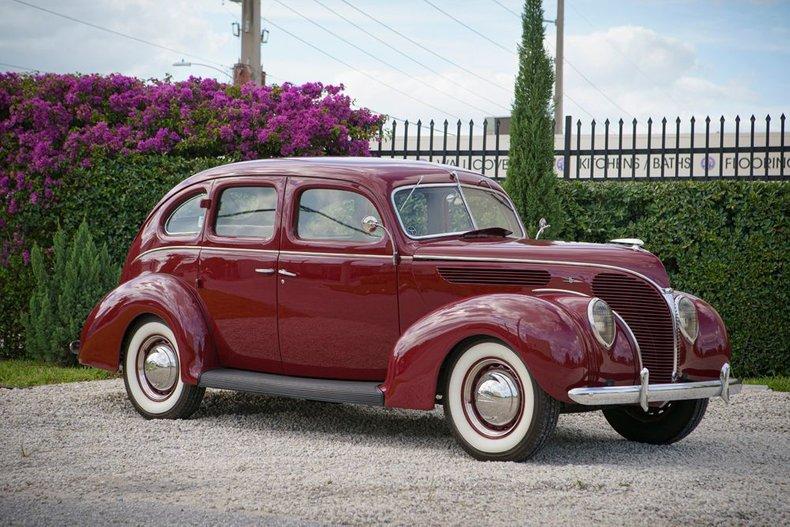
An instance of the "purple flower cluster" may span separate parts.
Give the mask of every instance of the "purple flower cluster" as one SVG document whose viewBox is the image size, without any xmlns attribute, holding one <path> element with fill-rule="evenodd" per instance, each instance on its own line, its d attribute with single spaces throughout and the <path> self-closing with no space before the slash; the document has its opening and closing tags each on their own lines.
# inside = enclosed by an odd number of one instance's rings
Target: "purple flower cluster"
<svg viewBox="0 0 790 527">
<path fill-rule="evenodd" d="M 70 167 L 80 166 L 89 167 L 99 158 L 142 153 L 188 156 L 213 156 L 228 155 L 243 159 L 289 156 L 367 155 L 369 140 L 378 130 L 382 117 L 366 109 L 352 109 L 350 98 L 343 93 L 343 86 L 326 86 L 320 83 L 273 86 L 246 85 L 239 89 L 212 79 L 190 78 L 184 82 L 154 81 L 148 82 L 121 75 L 26 75 L 0 72 L 0 265 L 12 251 L 19 254 L 25 244 L 20 217 L 31 210 L 51 204 Z"/>
</svg>

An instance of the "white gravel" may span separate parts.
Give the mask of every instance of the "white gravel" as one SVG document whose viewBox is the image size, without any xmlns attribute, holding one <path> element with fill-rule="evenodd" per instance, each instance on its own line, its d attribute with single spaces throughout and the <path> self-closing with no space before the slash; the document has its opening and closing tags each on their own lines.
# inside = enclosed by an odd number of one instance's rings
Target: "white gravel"
<svg viewBox="0 0 790 527">
<path fill-rule="evenodd" d="M 472 460 L 455 444 L 439 410 L 431 413 L 395 411 L 208 391 L 201 410 L 189 421 L 145 421 L 131 409 L 120 379 L 12 390 L 0 389 L 0 524 L 263 524 L 286 525 L 323 524 L 527 524 L 582 525 L 590 523 L 624 525 L 790 524 L 790 394 L 748 389 L 728 406 L 716 399 L 699 428 L 682 442 L 665 448 L 626 442 L 613 432 L 599 413 L 562 415 L 554 438 L 533 461 L 525 463 L 483 463 Z"/>
</svg>

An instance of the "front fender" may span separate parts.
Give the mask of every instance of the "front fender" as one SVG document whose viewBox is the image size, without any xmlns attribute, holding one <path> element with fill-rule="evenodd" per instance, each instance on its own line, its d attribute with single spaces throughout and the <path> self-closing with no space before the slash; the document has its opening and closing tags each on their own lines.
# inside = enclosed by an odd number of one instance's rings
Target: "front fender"
<svg viewBox="0 0 790 527">
<path fill-rule="evenodd" d="M 731 361 L 731 346 L 727 330 L 724 323 L 719 314 L 711 305 L 697 297 L 687 293 L 678 293 L 689 297 L 694 303 L 698 313 L 699 329 L 698 336 L 693 344 L 688 343 L 682 335 L 681 351 L 679 359 L 679 369 L 683 377 L 693 381 L 717 379 L 720 374 L 722 366 Z"/>
<path fill-rule="evenodd" d="M 620 381 L 633 380 L 636 369 L 635 353 L 623 332 L 618 332 L 618 340 L 607 354 L 595 342 L 586 323 L 586 308 L 589 298 L 548 296 L 542 297 L 513 294 L 495 294 L 469 298 L 443 307 L 427 315 L 408 328 L 396 344 L 389 361 L 387 377 L 382 388 L 385 394 L 385 404 L 390 407 L 421 409 L 433 409 L 440 370 L 446 358 L 458 344 L 471 337 L 488 337 L 500 340 L 519 353 L 531 374 L 540 387 L 557 400 L 571 402 L 566 393 L 573 387 L 601 383 L 602 368 L 616 364 L 619 369 L 615 375 Z"/>
<path fill-rule="evenodd" d="M 153 273 L 146 273 L 125 282 L 105 296 L 91 312 L 82 330 L 79 357 L 79 363 L 112 371 L 119 370 L 122 343 L 129 327 L 141 316 L 152 315 L 159 317 L 171 328 L 177 340 L 182 380 L 189 384 L 196 384 L 201 372 L 217 365 L 216 352 L 208 327 L 201 301 L 191 288 L 172 275 Z"/>
</svg>

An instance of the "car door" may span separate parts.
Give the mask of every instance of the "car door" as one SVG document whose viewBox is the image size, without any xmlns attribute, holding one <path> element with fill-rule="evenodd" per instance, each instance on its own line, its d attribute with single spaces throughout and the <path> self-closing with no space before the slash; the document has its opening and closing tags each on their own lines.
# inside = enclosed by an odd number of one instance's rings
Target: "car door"
<svg viewBox="0 0 790 527">
<path fill-rule="evenodd" d="M 282 372 L 277 331 L 277 296 L 276 273 L 278 251 L 280 240 L 279 219 L 285 178 L 256 176 L 252 177 L 238 177 L 217 181 L 212 190 L 209 216 L 200 259 L 200 293 L 209 314 L 221 364 L 226 367 L 274 373 Z"/>
<path fill-rule="evenodd" d="M 288 178 L 285 196 L 286 209 L 283 214 L 281 250 L 278 269 L 279 325 L 280 346 L 284 373 L 297 376 L 377 381 L 384 379 L 389 355 L 399 335 L 397 300 L 397 277 L 392 255 L 392 242 L 381 230 L 369 235 L 360 226 L 365 216 L 382 217 L 372 194 L 360 185 L 329 179 Z"/>
</svg>

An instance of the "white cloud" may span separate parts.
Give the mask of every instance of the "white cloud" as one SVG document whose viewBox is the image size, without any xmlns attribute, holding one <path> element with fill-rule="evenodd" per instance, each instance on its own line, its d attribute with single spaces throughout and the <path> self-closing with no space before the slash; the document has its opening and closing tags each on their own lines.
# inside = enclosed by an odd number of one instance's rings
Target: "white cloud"
<svg viewBox="0 0 790 527">
<path fill-rule="evenodd" d="M 712 114 L 761 111 L 759 99 L 751 87 L 751 80 L 732 78 L 720 83 L 714 80 L 715 65 L 701 65 L 697 52 L 691 45 L 640 26 L 621 26 L 584 35 L 574 35 L 567 38 L 566 55 L 600 90 L 594 88 L 572 69 L 566 66 L 566 92 L 597 118 L 607 117 L 614 118 L 623 117 L 629 119 L 634 116 L 641 120 L 649 116 L 654 118 L 695 115 L 699 117 Z M 626 115 L 603 97 L 600 91 L 605 93 L 626 111 Z M 565 113 L 579 113 L 586 117 L 580 109 L 571 104 Z"/>
</svg>

